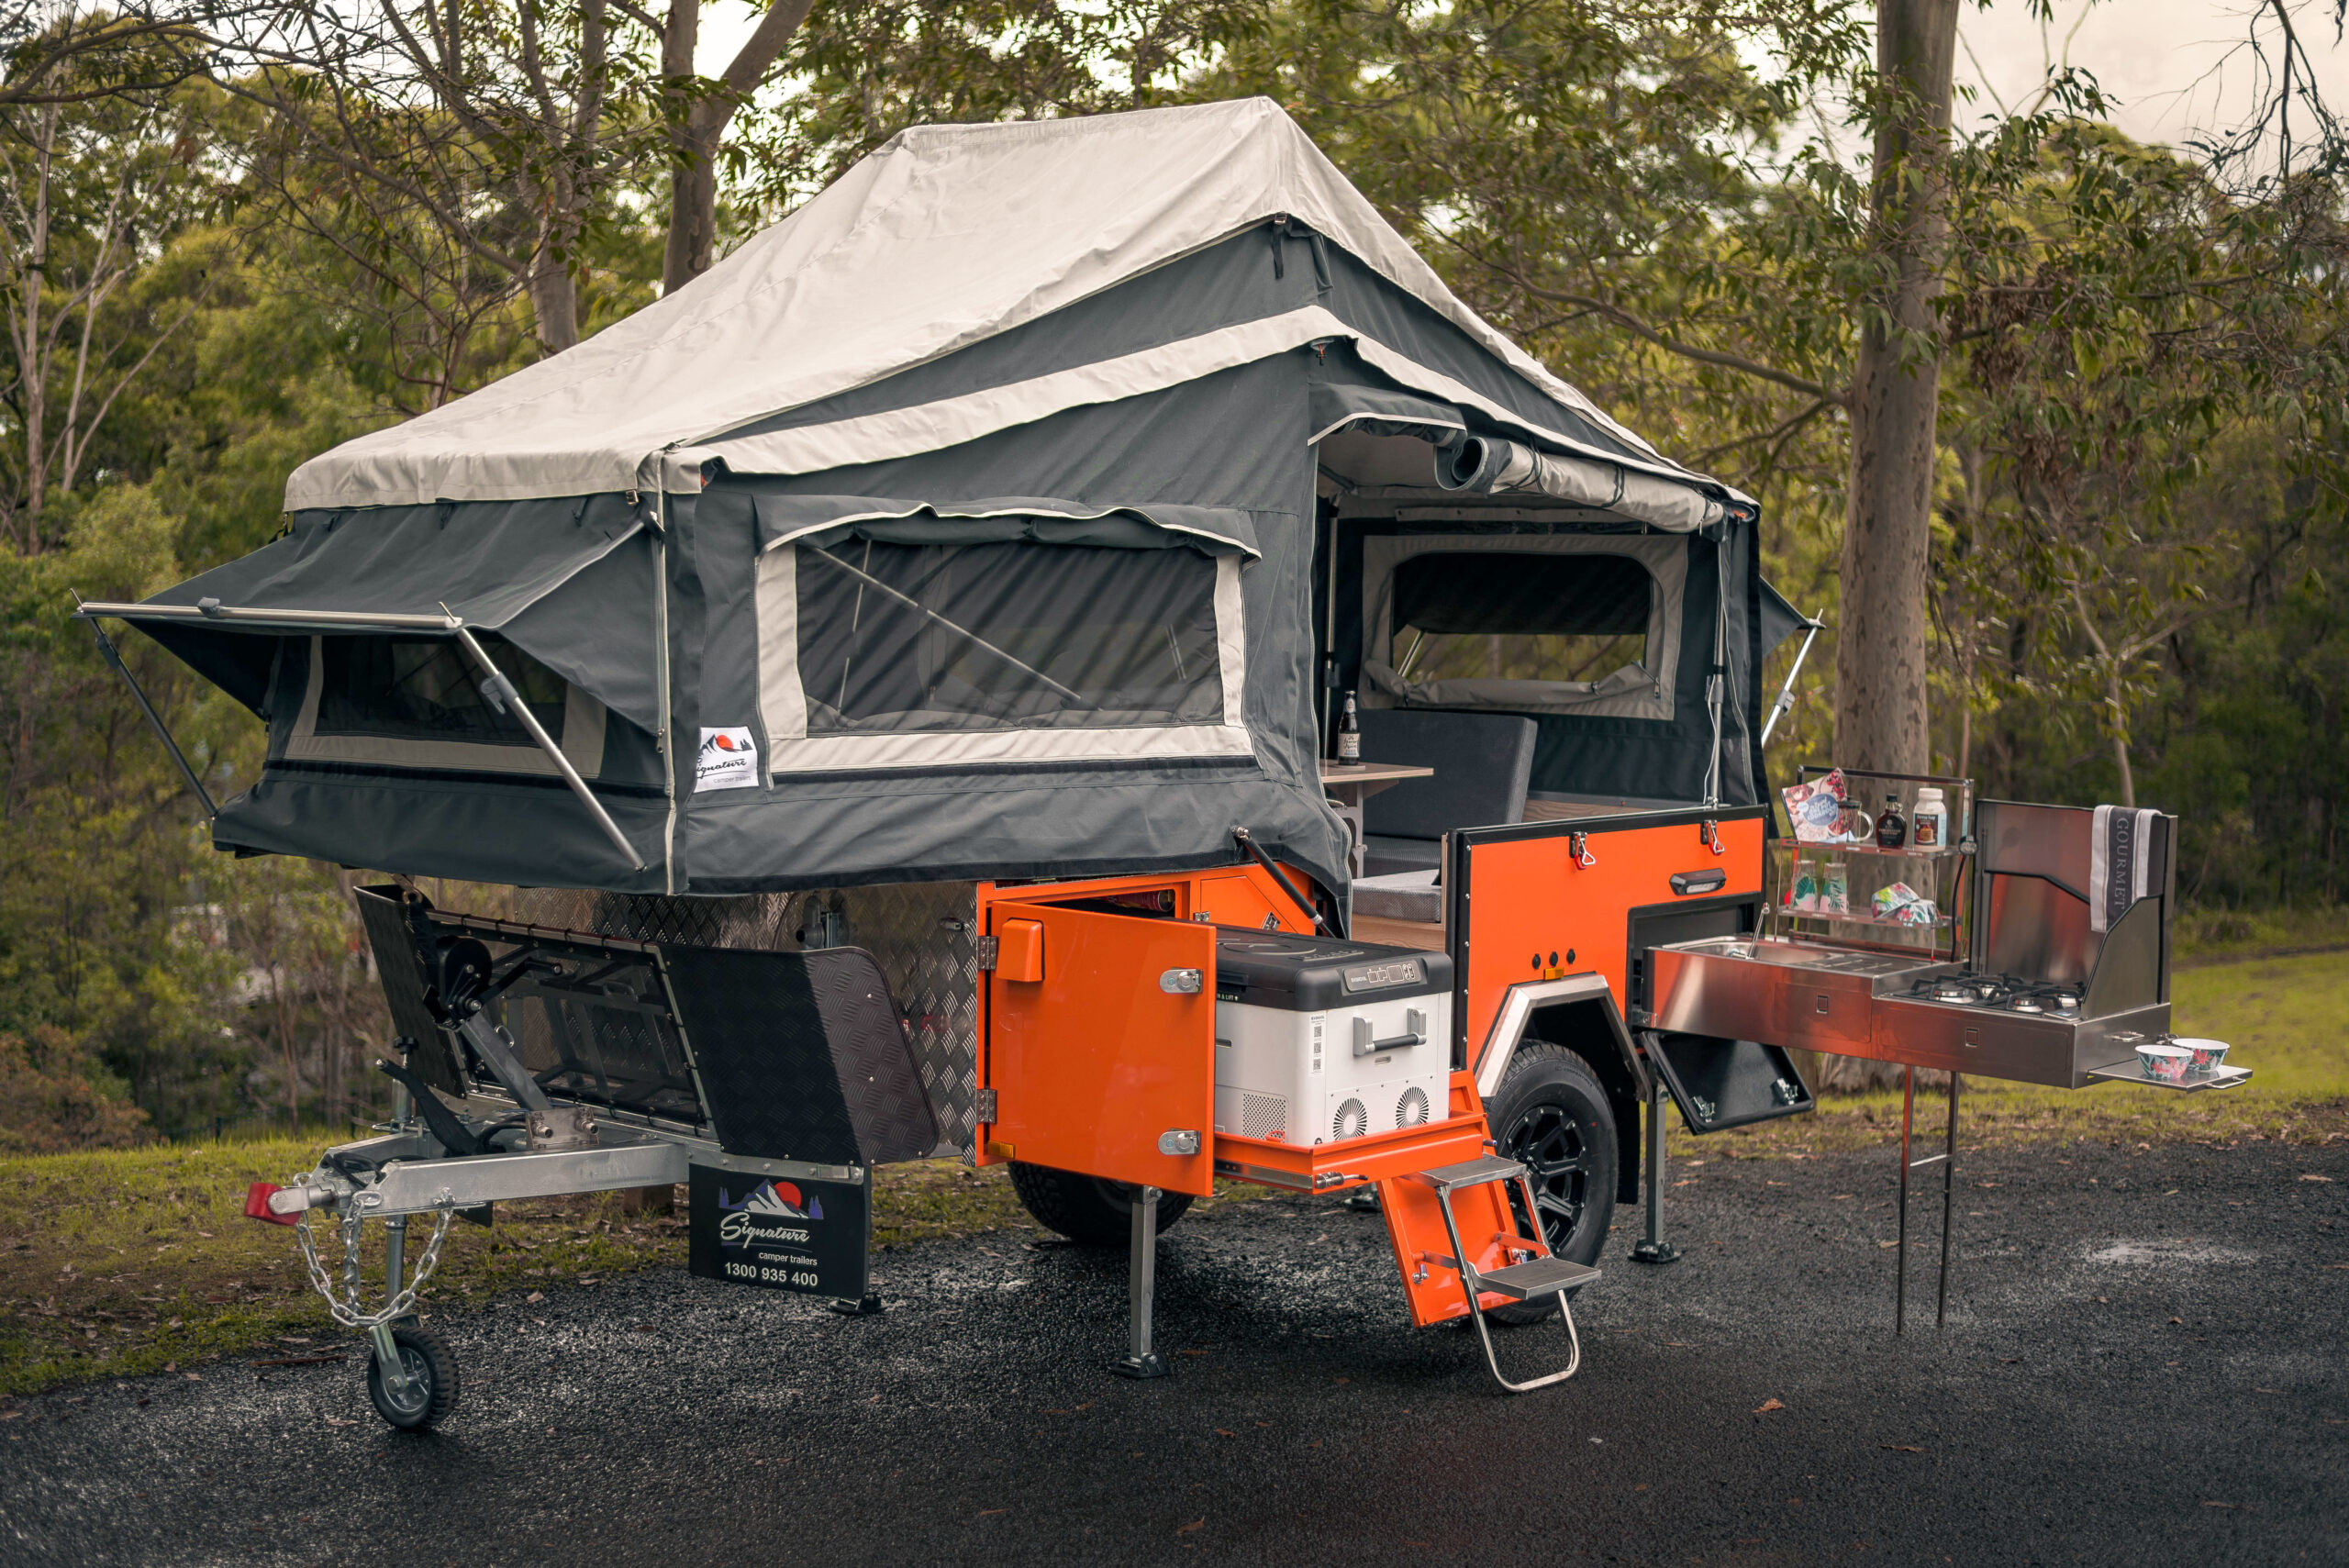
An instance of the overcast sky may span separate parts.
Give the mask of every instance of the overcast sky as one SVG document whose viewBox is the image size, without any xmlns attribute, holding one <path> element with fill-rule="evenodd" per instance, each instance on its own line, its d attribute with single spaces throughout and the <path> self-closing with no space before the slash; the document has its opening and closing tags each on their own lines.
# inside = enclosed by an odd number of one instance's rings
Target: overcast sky
<svg viewBox="0 0 2349 1568">
<path fill-rule="evenodd" d="M 1976 104 L 1959 108 L 1960 119 L 1997 111 L 1993 93 L 2011 109 L 2023 107 L 2042 80 L 2049 59 L 2087 69 L 2120 106 L 2113 117 L 2120 128 L 2139 139 L 2177 144 L 2202 129 L 2232 124 L 2247 112 L 2257 90 L 2259 66 L 2243 50 L 2248 13 L 2266 6 L 2262 0 L 2055 0 L 2056 23 L 2043 30 L 2023 0 L 1997 0 L 1986 10 L 1968 3 L 1963 16 L 1958 79 L 1979 89 Z M 2333 0 L 2286 0 L 2330 104 L 2349 109 L 2349 46 L 2334 44 L 2331 17 Z M 697 64 L 703 73 L 715 77 L 756 23 L 751 4 L 712 5 L 704 16 Z"/>
</svg>

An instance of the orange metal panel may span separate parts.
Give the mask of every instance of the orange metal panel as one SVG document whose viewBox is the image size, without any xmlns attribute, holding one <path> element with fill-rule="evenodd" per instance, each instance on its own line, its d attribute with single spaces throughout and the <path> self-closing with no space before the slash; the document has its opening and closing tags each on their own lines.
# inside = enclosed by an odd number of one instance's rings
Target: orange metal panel
<svg viewBox="0 0 2349 1568">
<path fill-rule="evenodd" d="M 1007 917 L 1000 922 L 998 956 L 996 974 L 998 981 L 1027 984 L 1041 983 L 1044 978 L 1044 927 L 1039 920 Z"/>
<path fill-rule="evenodd" d="M 997 1117 L 985 1137 L 991 1145 L 1009 1145 L 1024 1162 L 1204 1196 L 1212 1193 L 1215 929 L 1186 920 L 1104 914 L 1008 901 L 991 905 L 985 913 L 992 935 L 1016 921 L 1037 924 L 1048 959 L 1041 982 L 1023 983 L 991 974 L 987 987 L 987 1084 L 997 1095 Z M 1177 1129 L 1198 1132 L 1199 1152 L 1188 1156 L 1160 1153 L 1160 1135 Z M 1200 970 L 1204 984 L 1195 995 L 1163 990 L 1161 975 L 1181 968 Z"/>
<path fill-rule="evenodd" d="M 1569 832 L 1469 843 L 1465 938 L 1454 953 L 1464 976 L 1466 1041 L 1473 1061 L 1514 983 L 1591 971 L 1605 976 L 1620 1006 L 1627 1006 L 1626 978 L 1629 910 L 1640 907 L 1761 894 L 1765 822 L 1757 816 L 1718 821 L 1721 855 L 1712 853 L 1702 823 L 1685 820 L 1659 826 L 1589 830 L 1586 839 L 1591 866 L 1577 864 Z M 1725 870 L 1727 884 L 1698 897 L 1681 899 L 1669 884 L 1674 873 Z"/>
<path fill-rule="evenodd" d="M 1379 1181 L 1377 1190 L 1414 1324 L 1423 1326 L 1464 1317 L 1468 1311 L 1464 1289 L 1457 1271 L 1436 1260 L 1453 1253 L 1435 1192 L 1417 1181 L 1397 1177 Z M 1456 1190 L 1452 1195 L 1453 1213 L 1464 1247 L 1478 1270 L 1490 1272 L 1516 1261 L 1522 1252 L 1543 1251 L 1538 1241 L 1520 1239 L 1502 1186 L 1492 1184 Z M 1507 1305 L 1508 1299 L 1487 1292 L 1482 1299 L 1486 1309 Z M 1515 1240 L 1519 1251 L 1508 1251 L 1509 1240 Z"/>
<path fill-rule="evenodd" d="M 1443 1121 L 1329 1143 L 1301 1145 L 1221 1134 L 1216 1140 L 1217 1172 L 1219 1176 L 1289 1190 L 1333 1192 L 1398 1174 L 1470 1160 L 1483 1155 L 1489 1132 L 1480 1112 L 1472 1109 Z"/>
</svg>

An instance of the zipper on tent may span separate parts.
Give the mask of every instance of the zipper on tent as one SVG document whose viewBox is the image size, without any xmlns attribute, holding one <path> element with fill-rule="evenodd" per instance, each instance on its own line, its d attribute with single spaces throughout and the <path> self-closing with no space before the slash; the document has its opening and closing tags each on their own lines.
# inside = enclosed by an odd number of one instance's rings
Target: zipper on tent
<svg viewBox="0 0 2349 1568">
<path fill-rule="evenodd" d="M 654 527 L 655 576 L 656 670 L 659 722 L 658 747 L 662 759 L 666 804 L 662 853 L 665 894 L 676 894 L 674 847 L 678 808 L 674 721 L 671 701 L 670 660 L 666 568 L 665 486 L 655 490 L 651 497 L 651 516 Z"/>
</svg>

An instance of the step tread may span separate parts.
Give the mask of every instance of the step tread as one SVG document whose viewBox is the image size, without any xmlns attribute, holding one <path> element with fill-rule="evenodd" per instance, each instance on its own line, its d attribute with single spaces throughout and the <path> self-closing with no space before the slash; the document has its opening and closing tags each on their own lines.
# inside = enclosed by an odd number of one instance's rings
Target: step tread
<svg viewBox="0 0 2349 1568">
<path fill-rule="evenodd" d="M 1499 1156 L 1485 1156 L 1475 1160 L 1412 1173 L 1413 1179 L 1443 1191 L 1499 1181 L 1512 1180 L 1524 1173 L 1520 1162 Z"/>
<path fill-rule="evenodd" d="M 1477 1281 L 1483 1289 L 1520 1300 L 1552 1294 L 1598 1279 L 1600 1271 L 1595 1267 L 1545 1255 L 1493 1271 L 1478 1271 Z"/>
</svg>

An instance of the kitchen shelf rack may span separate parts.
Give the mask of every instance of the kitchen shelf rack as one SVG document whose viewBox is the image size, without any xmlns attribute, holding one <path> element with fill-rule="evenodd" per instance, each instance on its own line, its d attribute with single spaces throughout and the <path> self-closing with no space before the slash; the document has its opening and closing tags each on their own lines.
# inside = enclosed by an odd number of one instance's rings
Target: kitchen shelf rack
<svg viewBox="0 0 2349 1568">
<path fill-rule="evenodd" d="M 1764 926 L 1831 943 L 1920 957 L 1931 962 L 1957 962 L 1965 960 L 1975 857 L 1973 781 L 1962 778 L 1842 770 L 1845 797 L 1873 817 L 1886 795 L 1898 796 L 1901 814 L 1912 826 L 1917 791 L 1928 785 L 1943 791 L 1951 843 L 1920 849 L 1910 844 L 1893 849 L 1870 842 L 1805 842 L 1787 833 L 1771 840 L 1768 862 L 1770 885 Z M 1843 859 L 1847 873 L 1849 911 L 1839 915 L 1795 908 L 1788 903 L 1799 860 Z M 1870 905 L 1876 890 L 1903 880 L 1932 902 L 1937 914 L 1931 922 L 1914 923 L 1876 917 Z M 1835 770 L 1806 763 L 1798 775 L 1806 783 Z M 1860 864 L 1874 868 L 1853 875 Z"/>
</svg>

